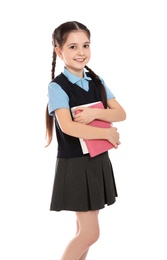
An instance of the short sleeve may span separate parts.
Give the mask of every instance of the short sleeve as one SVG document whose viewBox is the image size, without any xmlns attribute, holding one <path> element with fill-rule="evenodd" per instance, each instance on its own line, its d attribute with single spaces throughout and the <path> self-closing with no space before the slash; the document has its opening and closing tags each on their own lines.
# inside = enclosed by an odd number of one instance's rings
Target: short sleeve
<svg viewBox="0 0 167 260">
<path fill-rule="evenodd" d="M 52 82 L 48 85 L 48 106 L 49 114 L 53 116 L 55 115 L 54 112 L 56 109 L 61 108 L 69 108 L 69 98 L 65 91 L 56 83 Z"/>
<path fill-rule="evenodd" d="M 99 77 L 102 82 L 104 86 L 106 91 L 107 99 L 108 100 L 112 98 L 115 98 L 115 96 L 111 91 L 106 85 L 104 81 L 101 77 Z"/>
</svg>

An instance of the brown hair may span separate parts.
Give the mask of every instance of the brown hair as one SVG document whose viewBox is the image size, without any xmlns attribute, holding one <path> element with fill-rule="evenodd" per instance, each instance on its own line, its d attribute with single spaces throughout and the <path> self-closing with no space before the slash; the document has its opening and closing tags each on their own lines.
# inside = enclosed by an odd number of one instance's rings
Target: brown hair
<svg viewBox="0 0 167 260">
<path fill-rule="evenodd" d="M 55 76 L 56 59 L 57 57 L 55 50 L 55 47 L 62 47 L 66 41 L 68 37 L 69 34 L 73 31 L 82 30 L 87 33 L 88 38 L 90 39 L 91 35 L 89 29 L 84 25 L 83 24 L 76 21 L 69 21 L 71 22 L 66 22 L 62 24 L 53 31 L 52 38 L 53 52 L 52 56 L 52 60 L 51 79 L 53 80 Z M 99 78 L 99 76 L 94 73 L 88 66 L 84 66 L 86 67 L 84 68 L 88 70 L 90 76 L 97 86 L 99 86 L 101 93 L 102 101 L 104 105 L 105 109 L 107 106 L 106 92 L 104 86 Z M 47 143 L 46 147 L 51 143 L 52 139 L 54 123 L 54 119 L 53 116 L 49 116 L 48 105 L 47 103 L 46 112 L 46 135 Z"/>
</svg>

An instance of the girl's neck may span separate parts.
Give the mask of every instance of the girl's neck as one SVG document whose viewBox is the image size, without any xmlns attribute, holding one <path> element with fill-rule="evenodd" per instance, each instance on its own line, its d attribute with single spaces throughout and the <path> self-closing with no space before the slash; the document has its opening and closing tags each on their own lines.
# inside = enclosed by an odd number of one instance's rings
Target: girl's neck
<svg viewBox="0 0 167 260">
<path fill-rule="evenodd" d="M 75 70 L 70 68 L 65 67 L 67 70 L 76 76 L 80 78 L 83 78 L 84 76 L 84 69 L 79 70 Z"/>
</svg>

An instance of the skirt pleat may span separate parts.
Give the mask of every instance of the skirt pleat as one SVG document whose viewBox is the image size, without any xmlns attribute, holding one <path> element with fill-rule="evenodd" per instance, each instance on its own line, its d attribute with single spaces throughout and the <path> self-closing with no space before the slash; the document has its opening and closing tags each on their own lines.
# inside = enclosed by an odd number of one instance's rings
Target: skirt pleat
<svg viewBox="0 0 167 260">
<path fill-rule="evenodd" d="M 117 192 L 113 170 L 112 165 L 107 152 L 92 158 L 88 155 L 86 155 L 81 157 L 65 159 L 57 159 L 55 173 L 55 178 L 53 188 L 51 201 L 50 210 L 58 211 L 62 210 L 79 211 L 85 211 L 102 209 L 106 205 L 110 205 L 114 203 L 117 196 Z"/>
</svg>

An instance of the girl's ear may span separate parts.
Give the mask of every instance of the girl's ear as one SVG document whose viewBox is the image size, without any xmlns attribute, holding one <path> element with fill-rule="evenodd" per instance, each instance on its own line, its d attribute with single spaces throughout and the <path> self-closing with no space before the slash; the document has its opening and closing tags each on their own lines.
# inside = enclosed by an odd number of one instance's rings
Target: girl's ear
<svg viewBox="0 0 167 260">
<path fill-rule="evenodd" d="M 61 51 L 59 47 L 55 47 L 55 51 L 58 56 L 62 59 L 62 56 Z"/>
</svg>

